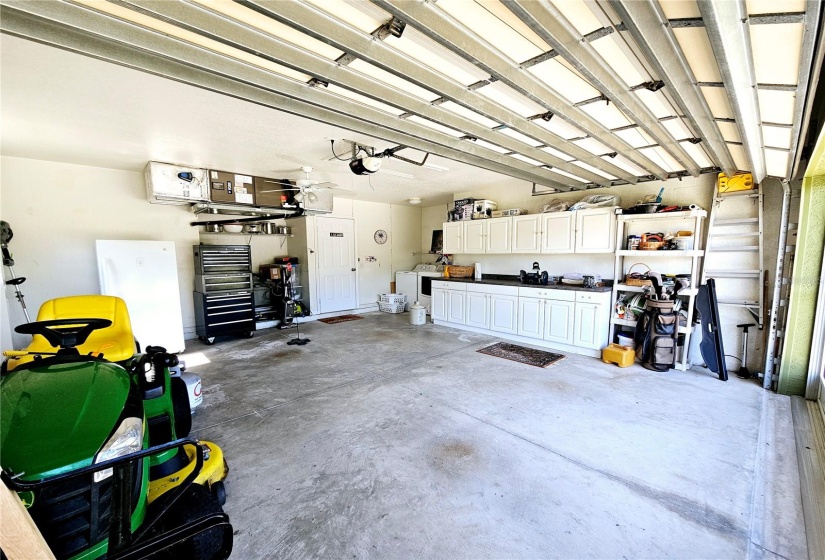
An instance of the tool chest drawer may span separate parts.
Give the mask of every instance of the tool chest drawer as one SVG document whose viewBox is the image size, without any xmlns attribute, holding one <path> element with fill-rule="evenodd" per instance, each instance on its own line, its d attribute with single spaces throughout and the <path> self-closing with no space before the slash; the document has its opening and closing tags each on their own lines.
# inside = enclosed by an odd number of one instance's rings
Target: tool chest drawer
<svg viewBox="0 0 825 560">
<path fill-rule="evenodd" d="M 230 293 L 212 294 L 206 294 L 199 292 L 194 292 L 194 298 L 196 318 L 196 328 L 198 336 L 207 337 L 241 331 L 255 331 L 254 308 L 254 298 L 252 292 L 243 291 Z"/>
</svg>

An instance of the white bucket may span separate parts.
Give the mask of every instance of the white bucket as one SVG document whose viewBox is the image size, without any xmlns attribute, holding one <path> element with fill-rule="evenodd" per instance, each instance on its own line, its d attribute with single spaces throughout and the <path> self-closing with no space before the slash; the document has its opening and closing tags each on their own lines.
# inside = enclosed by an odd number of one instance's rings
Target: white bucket
<svg viewBox="0 0 825 560">
<path fill-rule="evenodd" d="M 426 308 L 420 304 L 417 300 L 409 309 L 410 314 L 409 321 L 411 325 L 422 325 L 426 324 Z"/>
<path fill-rule="evenodd" d="M 618 343 L 619 345 L 635 349 L 635 342 L 633 336 L 621 334 L 618 334 Z"/>
</svg>

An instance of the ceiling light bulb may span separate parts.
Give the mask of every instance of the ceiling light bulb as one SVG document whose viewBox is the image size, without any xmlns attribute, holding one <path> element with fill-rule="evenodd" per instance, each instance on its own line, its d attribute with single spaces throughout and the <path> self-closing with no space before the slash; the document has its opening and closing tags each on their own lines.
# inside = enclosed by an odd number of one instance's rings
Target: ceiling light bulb
<svg viewBox="0 0 825 560">
<path fill-rule="evenodd" d="M 417 205 L 421 203 L 421 198 L 415 197 L 408 199 L 409 204 L 413 205 Z"/>
<path fill-rule="evenodd" d="M 303 192 L 299 192 L 294 195 L 294 200 L 300 203 L 301 202 L 303 202 L 304 198 L 304 194 Z"/>
<path fill-rule="evenodd" d="M 316 203 L 318 200 L 318 198 L 316 194 L 312 192 L 310 192 L 309 194 L 308 192 L 307 198 L 310 203 Z"/>
</svg>

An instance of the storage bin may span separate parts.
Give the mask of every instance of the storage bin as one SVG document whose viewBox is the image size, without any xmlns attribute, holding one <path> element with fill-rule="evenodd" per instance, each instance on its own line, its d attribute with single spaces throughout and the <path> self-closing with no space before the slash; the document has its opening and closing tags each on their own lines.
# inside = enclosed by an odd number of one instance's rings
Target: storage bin
<svg viewBox="0 0 825 560">
<path fill-rule="evenodd" d="M 674 242 L 676 246 L 677 250 L 692 250 L 694 247 L 694 236 L 678 236 L 673 238 Z"/>
<path fill-rule="evenodd" d="M 405 308 L 405 304 L 403 301 L 399 303 L 387 303 L 379 301 L 379 310 L 387 313 L 398 314 L 404 312 Z"/>
</svg>

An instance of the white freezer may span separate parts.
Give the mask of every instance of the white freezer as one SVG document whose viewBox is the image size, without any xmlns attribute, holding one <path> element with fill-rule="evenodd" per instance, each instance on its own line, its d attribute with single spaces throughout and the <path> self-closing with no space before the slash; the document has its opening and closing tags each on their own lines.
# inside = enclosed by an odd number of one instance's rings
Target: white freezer
<svg viewBox="0 0 825 560">
<path fill-rule="evenodd" d="M 141 241 L 97 240 L 96 244 L 100 294 L 120 297 L 126 302 L 134 334 L 142 350 L 150 345 L 161 346 L 174 353 L 183 352 L 185 348 L 175 246 L 172 241 Z"/>
</svg>

